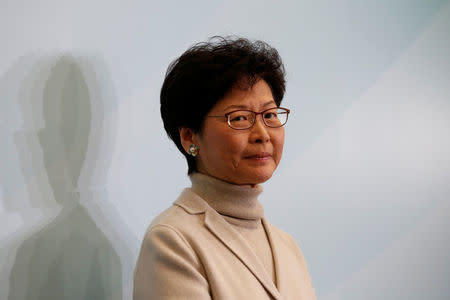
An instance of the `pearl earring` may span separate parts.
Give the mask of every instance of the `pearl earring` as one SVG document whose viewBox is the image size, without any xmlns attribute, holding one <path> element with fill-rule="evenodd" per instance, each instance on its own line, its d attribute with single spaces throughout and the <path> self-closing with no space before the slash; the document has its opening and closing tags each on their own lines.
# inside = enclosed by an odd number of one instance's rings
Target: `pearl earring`
<svg viewBox="0 0 450 300">
<path fill-rule="evenodd" d="M 194 157 L 198 155 L 199 146 L 197 145 L 191 144 L 188 151 L 188 154 L 192 155 Z"/>
</svg>

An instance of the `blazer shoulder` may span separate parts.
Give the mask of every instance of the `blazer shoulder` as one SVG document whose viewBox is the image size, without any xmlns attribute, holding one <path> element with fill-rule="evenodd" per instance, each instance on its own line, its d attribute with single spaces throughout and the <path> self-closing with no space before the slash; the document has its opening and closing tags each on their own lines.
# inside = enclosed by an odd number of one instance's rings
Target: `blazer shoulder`
<svg viewBox="0 0 450 300">
<path fill-rule="evenodd" d="M 299 245 L 295 238 L 290 234 L 279 227 L 270 223 L 266 221 L 269 225 L 272 232 L 278 236 L 278 238 L 282 240 L 286 246 L 290 248 L 292 252 L 298 253 L 296 254 L 299 255 L 302 260 L 304 260 L 304 257 Z"/>
<path fill-rule="evenodd" d="M 278 235 L 283 240 L 288 243 L 292 243 L 294 240 L 294 238 L 289 233 L 277 226 L 267 221 L 267 219 L 266 218 L 265 222 L 269 225 L 272 232 Z"/>
<path fill-rule="evenodd" d="M 155 217 L 148 227 L 148 231 L 159 225 L 163 225 L 167 227 L 170 227 L 181 232 L 187 227 L 196 226 L 203 226 L 204 217 L 204 213 L 206 209 L 206 202 L 189 189 L 185 189 L 178 198 L 174 201 L 172 205 Z"/>
</svg>

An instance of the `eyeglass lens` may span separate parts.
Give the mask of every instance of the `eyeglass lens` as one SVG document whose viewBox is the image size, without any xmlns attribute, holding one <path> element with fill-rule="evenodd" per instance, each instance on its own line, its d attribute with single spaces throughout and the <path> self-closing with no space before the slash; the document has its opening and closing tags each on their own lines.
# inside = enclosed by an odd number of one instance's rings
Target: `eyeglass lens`
<svg viewBox="0 0 450 300">
<path fill-rule="evenodd" d="M 254 123 L 256 116 L 254 112 L 245 110 L 237 111 L 231 113 L 228 117 L 230 126 L 235 129 L 246 129 L 252 127 Z M 266 111 L 262 114 L 264 123 L 269 127 L 281 127 L 286 123 L 287 119 L 288 113 L 285 109 L 279 108 L 275 108 Z"/>
</svg>

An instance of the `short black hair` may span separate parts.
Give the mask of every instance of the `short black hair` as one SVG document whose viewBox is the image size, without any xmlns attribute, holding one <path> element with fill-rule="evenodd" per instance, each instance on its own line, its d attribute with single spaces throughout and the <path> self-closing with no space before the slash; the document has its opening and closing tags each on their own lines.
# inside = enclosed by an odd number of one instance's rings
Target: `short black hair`
<svg viewBox="0 0 450 300">
<path fill-rule="evenodd" d="M 241 88 L 251 88 L 258 80 L 263 79 L 269 86 L 277 106 L 281 104 L 285 91 L 285 69 L 277 50 L 261 40 L 252 41 L 248 39 L 239 37 L 228 37 L 214 36 L 203 42 L 193 45 L 169 65 L 160 93 L 161 114 L 165 130 L 180 151 L 186 157 L 188 165 L 188 175 L 197 171 L 195 158 L 186 153 L 181 143 L 179 132 L 179 128 L 186 127 L 191 129 L 196 133 L 200 132 L 206 116 L 216 103 L 226 95 L 238 82 Z"/>
</svg>

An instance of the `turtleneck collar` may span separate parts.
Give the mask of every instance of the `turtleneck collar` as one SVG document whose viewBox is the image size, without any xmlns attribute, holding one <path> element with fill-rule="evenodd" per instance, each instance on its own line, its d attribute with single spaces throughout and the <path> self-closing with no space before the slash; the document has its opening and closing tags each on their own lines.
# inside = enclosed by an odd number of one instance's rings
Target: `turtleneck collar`
<svg viewBox="0 0 450 300">
<path fill-rule="evenodd" d="M 207 175 L 196 172 L 190 175 L 190 179 L 192 183 L 191 189 L 202 198 L 214 209 L 220 214 L 229 217 L 240 219 L 243 221 L 252 221 L 259 222 L 264 215 L 263 208 L 257 198 L 258 196 L 263 190 L 262 186 L 258 184 L 253 187 L 249 186 L 241 186 L 232 184 Z"/>
</svg>

